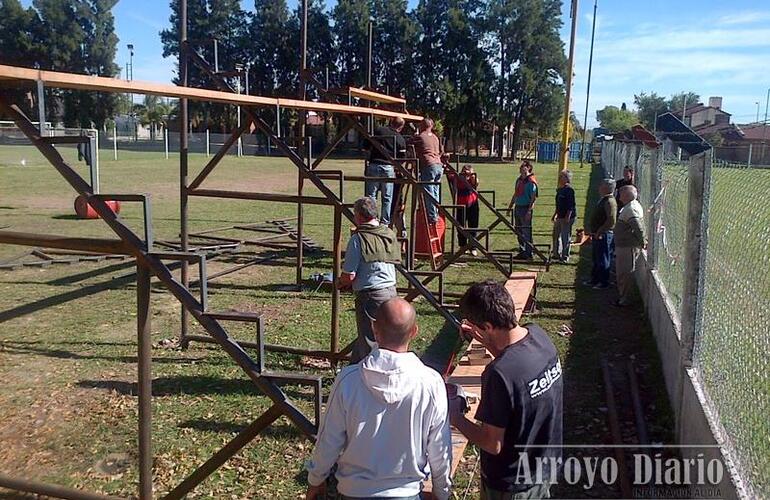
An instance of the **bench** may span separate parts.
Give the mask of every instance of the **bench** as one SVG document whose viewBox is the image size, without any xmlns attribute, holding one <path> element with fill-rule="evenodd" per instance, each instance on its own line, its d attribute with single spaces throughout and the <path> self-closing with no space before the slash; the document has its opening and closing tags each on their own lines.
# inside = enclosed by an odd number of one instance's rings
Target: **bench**
<svg viewBox="0 0 770 500">
<path fill-rule="evenodd" d="M 458 364 L 452 372 L 447 381 L 462 386 L 466 394 L 477 396 L 470 404 L 469 416 L 475 415 L 481 393 L 481 376 L 487 364 L 492 361 L 493 357 L 478 341 L 472 340 Z M 512 274 L 505 284 L 506 289 L 513 299 L 517 322 L 524 312 L 528 312 L 534 308 L 537 288 L 537 272 L 517 272 Z M 452 427 L 452 447 L 453 459 L 451 469 L 451 476 L 454 476 L 469 441 L 456 429 Z M 430 494 L 432 487 L 431 481 L 429 480 L 424 483 L 423 491 L 425 498 L 433 498 Z"/>
</svg>

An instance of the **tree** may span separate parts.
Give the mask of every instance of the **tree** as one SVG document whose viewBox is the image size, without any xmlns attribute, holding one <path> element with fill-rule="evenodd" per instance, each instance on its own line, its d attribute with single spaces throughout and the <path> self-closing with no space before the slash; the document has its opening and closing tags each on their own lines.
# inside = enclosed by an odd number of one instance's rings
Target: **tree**
<svg viewBox="0 0 770 500">
<path fill-rule="evenodd" d="M 239 0 L 188 0 L 188 42 L 190 47 L 213 66 L 214 58 L 214 39 L 217 39 L 219 71 L 234 72 L 236 64 L 244 64 L 252 59 L 249 49 L 247 14 L 241 9 Z M 188 104 L 189 114 L 193 127 L 216 125 L 224 132 L 233 127 L 236 119 L 234 106 L 192 101 Z M 170 27 L 160 32 L 161 41 L 163 45 L 163 57 L 179 56 L 179 0 L 172 0 L 171 5 Z M 213 81 L 195 64 L 188 64 L 188 86 L 212 88 Z M 235 77 L 230 77 L 230 83 L 235 87 Z M 174 80 L 177 84 L 181 83 L 178 75 Z"/>
<path fill-rule="evenodd" d="M 143 104 L 134 105 L 134 110 L 140 122 L 143 126 L 150 126 L 150 137 L 154 141 L 157 128 L 161 126 L 167 129 L 169 117 L 172 113 L 172 107 L 164 102 L 159 96 L 149 95 L 144 97 Z"/>
<path fill-rule="evenodd" d="M 612 132 L 621 132 L 626 130 L 638 123 L 638 118 L 636 114 L 627 110 L 619 109 L 618 107 L 609 105 L 596 112 L 596 118 L 600 123 L 601 127 L 606 128 Z"/>
<path fill-rule="evenodd" d="M 650 131 L 655 130 L 655 123 L 658 116 L 668 111 L 668 107 L 665 98 L 652 91 L 648 96 L 644 91 L 639 94 L 634 96 L 634 102 L 637 109 L 639 122 Z"/>
<path fill-rule="evenodd" d="M 249 29 L 252 59 L 254 67 L 252 85 L 255 93 L 266 95 L 291 95 L 296 93 L 299 64 L 298 23 L 292 28 L 290 21 L 288 8 L 285 0 L 255 0 L 255 9 Z"/>
<path fill-rule="evenodd" d="M 503 125 L 512 123 L 514 127 L 513 148 L 517 147 L 521 133 L 528 121 L 539 120 L 542 126 L 542 117 L 546 112 L 550 118 L 556 118 L 553 114 L 554 106 L 564 95 L 563 81 L 566 64 L 563 44 L 559 35 L 561 24 L 561 2 L 557 0 L 491 0 L 487 16 L 489 33 L 499 71 L 496 91 L 497 99 L 497 120 Z M 498 156 L 503 156 L 502 140 L 498 140 Z"/>
<path fill-rule="evenodd" d="M 362 86 L 366 84 L 368 33 L 368 24 L 371 12 L 368 0 L 339 0 L 332 13 L 334 24 L 333 30 L 337 43 L 338 85 L 345 85 Z"/>
<path fill-rule="evenodd" d="M 668 101 L 668 110 L 673 113 L 676 112 L 681 114 L 686 101 L 686 105 L 689 106 L 699 103 L 701 98 L 698 94 L 690 91 L 685 92 L 680 92 L 672 95 Z"/>
<path fill-rule="evenodd" d="M 413 47 L 417 40 L 418 28 L 413 18 L 408 15 L 407 11 L 408 5 L 406 0 L 372 0 L 372 15 L 375 20 L 373 27 L 373 86 L 392 94 L 410 94 L 414 86 L 414 68 Z"/>
<path fill-rule="evenodd" d="M 39 59 L 40 53 L 36 38 L 37 29 L 35 24 L 39 21 L 36 11 L 31 7 L 24 9 L 18 0 L 0 0 L 0 47 L 0 64 L 33 67 Z M 31 101 L 25 98 L 26 90 L 7 89 L 13 101 L 21 105 L 24 112 L 31 116 L 38 116 L 31 105 Z M 1 113 L 0 117 L 5 118 Z"/>
</svg>

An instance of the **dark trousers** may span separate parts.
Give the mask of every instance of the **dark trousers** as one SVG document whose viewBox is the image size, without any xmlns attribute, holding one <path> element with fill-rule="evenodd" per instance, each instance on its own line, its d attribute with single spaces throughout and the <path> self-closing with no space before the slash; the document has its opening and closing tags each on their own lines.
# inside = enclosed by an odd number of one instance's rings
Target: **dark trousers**
<svg viewBox="0 0 770 500">
<path fill-rule="evenodd" d="M 591 281 L 595 284 L 604 285 L 609 285 L 611 258 L 611 249 L 614 236 L 612 232 L 602 234 L 600 239 L 594 238 L 592 241 L 592 254 L 593 264 Z"/>
<path fill-rule="evenodd" d="M 532 245 L 533 241 L 532 232 L 532 213 L 529 209 L 529 205 L 523 206 L 516 205 L 514 209 L 514 221 L 517 232 L 517 237 L 521 256 L 528 258 L 532 256 Z"/>
<path fill-rule="evenodd" d="M 457 211 L 458 217 L 458 221 L 462 227 L 473 228 L 478 228 L 479 220 L 479 204 L 477 200 L 471 205 Z M 460 246 L 465 246 L 467 242 L 467 238 L 462 233 L 458 231 L 458 241 Z M 475 237 L 477 237 L 475 231 L 470 233 Z"/>
</svg>

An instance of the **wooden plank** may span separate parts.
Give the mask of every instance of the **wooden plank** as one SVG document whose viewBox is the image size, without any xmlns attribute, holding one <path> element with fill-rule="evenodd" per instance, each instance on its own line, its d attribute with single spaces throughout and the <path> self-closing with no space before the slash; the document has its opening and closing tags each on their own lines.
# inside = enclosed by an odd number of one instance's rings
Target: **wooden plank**
<svg viewBox="0 0 770 500">
<path fill-rule="evenodd" d="M 402 98 L 367 90 L 355 87 L 350 87 L 349 92 L 351 96 L 360 98 L 375 102 L 394 104 L 406 104 L 406 100 Z"/>
<path fill-rule="evenodd" d="M 477 341 L 473 339 L 470 343 L 460 361 L 446 382 L 461 385 L 467 394 L 477 396 L 478 400 L 471 406 L 469 414 L 473 419 L 481 396 L 481 376 L 488 363 L 493 359 L 491 354 Z M 516 312 L 516 317 L 519 321 L 524 308 L 535 286 L 537 277 L 537 272 L 518 272 L 512 274 L 504 286 L 513 299 Z M 452 440 L 453 458 L 451 470 L 451 475 L 454 475 L 469 441 L 458 431 L 452 426 Z M 423 492 L 430 492 L 432 488 L 431 483 L 425 482 Z"/>
<path fill-rule="evenodd" d="M 399 117 L 411 121 L 421 121 L 421 116 L 378 109 L 328 103 L 241 94 L 135 80 L 130 81 L 121 79 L 61 72 L 49 71 L 5 65 L 0 65 L 0 80 L 42 81 L 46 87 L 65 88 L 109 92 L 154 95 L 245 106 L 278 106 L 287 108 L 323 112 L 332 112 L 357 115 L 369 115 L 387 117 Z"/>
</svg>

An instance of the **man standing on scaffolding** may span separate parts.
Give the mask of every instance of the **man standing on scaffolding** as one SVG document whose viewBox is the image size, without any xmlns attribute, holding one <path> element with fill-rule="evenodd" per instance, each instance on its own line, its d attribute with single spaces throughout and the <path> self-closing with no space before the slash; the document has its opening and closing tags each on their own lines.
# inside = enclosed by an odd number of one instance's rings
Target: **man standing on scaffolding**
<svg viewBox="0 0 770 500">
<path fill-rule="evenodd" d="M 425 118 L 418 124 L 419 134 L 411 138 L 409 143 L 414 146 L 417 157 L 419 161 L 420 181 L 433 183 L 424 186 L 426 192 L 425 201 L 427 216 L 429 224 L 436 224 L 438 217 L 438 209 L 432 198 L 440 202 L 440 186 L 443 170 L 443 151 L 440 138 L 433 132 L 434 122 L 429 118 Z"/>
<path fill-rule="evenodd" d="M 374 130 L 374 139 L 387 151 L 388 155 L 384 155 L 380 150 L 371 143 L 367 143 L 365 147 L 369 150 L 369 156 L 368 163 L 365 169 L 365 176 L 380 179 L 392 179 L 396 177 L 393 163 L 389 158 L 404 158 L 406 150 L 406 143 L 400 132 L 404 129 L 405 121 L 402 117 L 394 117 L 387 126 L 377 126 Z M 379 191 L 381 195 L 380 223 L 386 226 L 391 225 L 391 214 L 394 195 L 394 183 L 384 180 L 366 180 L 365 185 L 365 196 L 376 200 Z"/>
</svg>

